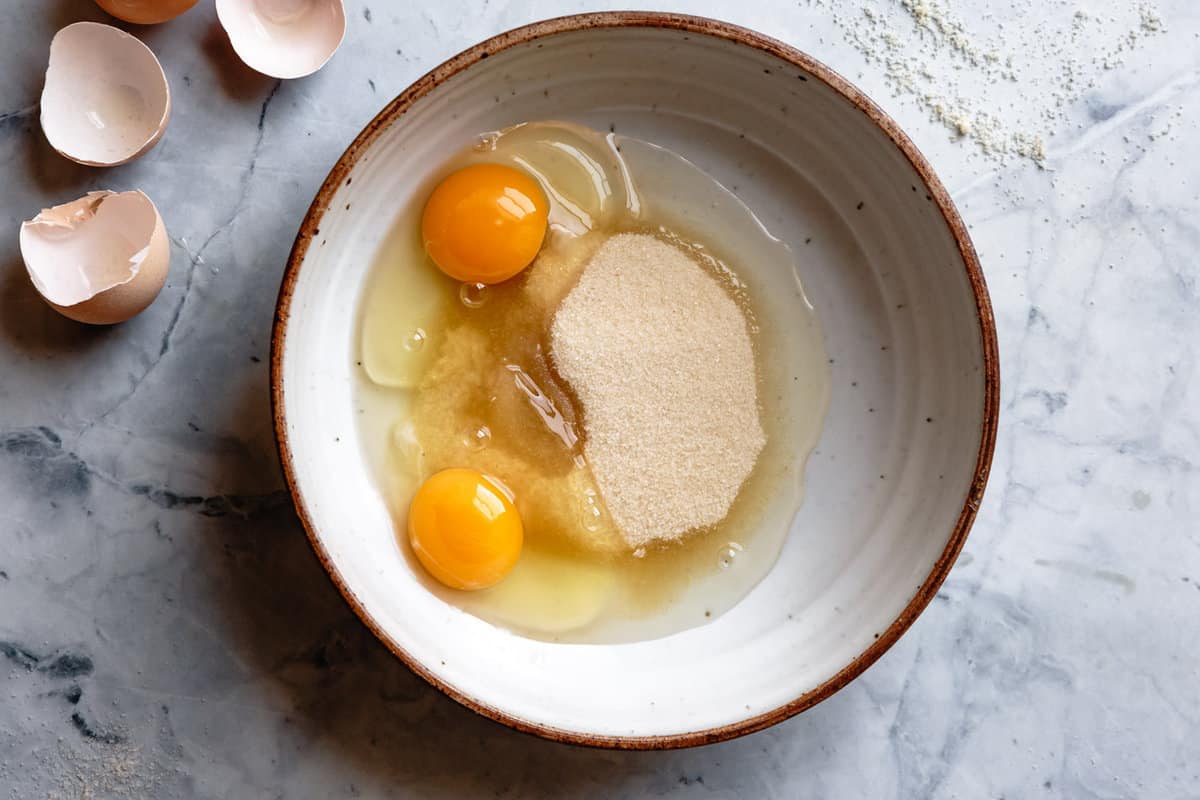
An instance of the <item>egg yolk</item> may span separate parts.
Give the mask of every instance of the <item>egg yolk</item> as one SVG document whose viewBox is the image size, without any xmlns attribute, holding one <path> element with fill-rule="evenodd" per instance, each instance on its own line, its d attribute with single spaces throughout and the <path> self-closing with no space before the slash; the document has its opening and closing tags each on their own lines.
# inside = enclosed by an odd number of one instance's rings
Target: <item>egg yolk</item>
<svg viewBox="0 0 1200 800">
<path fill-rule="evenodd" d="M 498 481 L 476 470 L 453 467 L 436 473 L 419 487 L 410 505 L 408 520 L 408 535 L 413 551 L 425 569 L 444 585 L 455 589 L 472 590 L 487 588 L 501 581 L 517 562 L 523 544 L 523 526 L 519 514 L 507 492 Z"/>
<path fill-rule="evenodd" d="M 545 195 L 536 181 L 516 168 L 495 164 L 479 164 L 466 167 L 450 175 L 435 188 L 422 213 L 422 232 L 425 249 L 440 269 L 455 279 L 470 283 L 495 284 L 513 277 L 533 261 L 541 246 L 546 232 L 549 207 Z"/>
</svg>

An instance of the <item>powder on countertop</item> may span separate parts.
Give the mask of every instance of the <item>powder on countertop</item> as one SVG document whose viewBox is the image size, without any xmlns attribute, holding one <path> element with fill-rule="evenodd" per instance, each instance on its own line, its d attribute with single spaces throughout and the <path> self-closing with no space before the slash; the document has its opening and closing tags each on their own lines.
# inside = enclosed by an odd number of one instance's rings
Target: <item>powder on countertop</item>
<svg viewBox="0 0 1200 800">
<path fill-rule="evenodd" d="M 1002 163 L 1019 156 L 1044 165 L 1048 146 L 1075 118 L 1070 109 L 1083 99 L 1091 100 L 1103 72 L 1118 67 L 1129 54 L 1153 37 L 1165 33 L 1165 24 L 1153 2 L 1147 0 L 1125 3 L 1089 3 L 1091 11 L 1075 0 L 1020 0 L 995 6 L 957 3 L 950 0 L 883 0 L 849 4 L 834 0 L 808 0 L 812 6 L 829 8 L 829 17 L 868 62 L 882 68 L 883 76 L 896 95 L 913 100 L 960 139 L 973 140 L 984 154 Z"/>
<path fill-rule="evenodd" d="M 647 234 L 619 234 L 605 241 L 587 265 L 580 279 L 558 309 L 551 329 L 551 352 L 556 368 L 577 394 L 582 407 L 585 453 L 609 512 L 631 548 L 677 538 L 690 531 L 722 521 L 766 442 L 759 415 L 754 357 L 747 321 L 740 308 L 719 283 L 683 250 Z"/>
</svg>

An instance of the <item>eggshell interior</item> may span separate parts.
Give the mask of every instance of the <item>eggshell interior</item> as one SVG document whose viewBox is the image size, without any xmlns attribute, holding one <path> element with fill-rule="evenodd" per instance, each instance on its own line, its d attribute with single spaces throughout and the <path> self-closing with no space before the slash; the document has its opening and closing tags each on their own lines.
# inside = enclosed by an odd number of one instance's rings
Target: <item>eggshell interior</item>
<svg viewBox="0 0 1200 800">
<path fill-rule="evenodd" d="M 169 267 L 169 243 L 161 217 L 147 195 L 137 191 L 119 193 L 100 191 L 63 205 L 43 210 L 33 219 L 21 225 L 20 248 L 32 283 L 48 303 L 72 319 L 95 324 L 110 324 L 126 320 L 147 307 L 161 290 Z"/>
<path fill-rule="evenodd" d="M 310 74 L 321 68 L 334 54 L 343 40 L 346 28 L 345 10 L 342 0 L 217 0 L 216 7 L 219 19 L 239 57 L 250 67 L 261 73 L 278 78 L 295 78 Z"/>
<path fill-rule="evenodd" d="M 162 137 L 170 115 L 170 96 L 166 77 L 154 53 L 136 38 L 112 26 L 81 21 L 63 28 L 53 39 L 41 102 L 41 125 L 51 145 L 67 158 L 87 165 L 108 166 L 125 163 L 145 153 Z"/>
</svg>

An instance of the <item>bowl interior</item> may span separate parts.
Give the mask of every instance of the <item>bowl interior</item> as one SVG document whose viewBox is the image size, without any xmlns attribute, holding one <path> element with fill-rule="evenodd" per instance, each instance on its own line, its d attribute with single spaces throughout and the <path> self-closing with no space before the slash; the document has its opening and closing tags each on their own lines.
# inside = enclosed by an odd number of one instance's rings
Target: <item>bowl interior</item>
<svg viewBox="0 0 1200 800">
<path fill-rule="evenodd" d="M 621 26 L 582 27 L 562 22 L 525 41 L 503 40 L 439 69 L 398 101 L 404 113 L 383 124 L 334 171 L 335 185 L 317 203 L 326 210 L 302 236 L 284 294 L 276 356 L 276 390 L 285 464 L 316 547 L 351 602 L 389 646 L 459 699 L 505 721 L 549 735 L 602 744 L 693 743 L 759 727 L 826 696 L 878 655 L 923 607 L 961 544 L 986 467 L 994 396 L 985 379 L 988 310 L 979 307 L 962 250 L 938 202 L 945 200 L 866 110 L 820 77 L 821 67 L 731 40 L 732 28 Z M 447 605 L 422 587 L 399 552 L 391 522 L 363 458 L 351 388 L 357 339 L 356 311 L 367 271 L 403 200 L 425 190 L 437 167 L 480 132 L 546 117 L 572 120 L 665 145 L 695 162 L 739 195 L 799 256 L 804 285 L 821 318 L 832 363 L 832 402 L 821 440 L 807 467 L 807 497 L 779 561 L 766 579 L 733 610 L 709 624 L 664 639 L 619 645 L 554 645 L 511 635 Z"/>
</svg>

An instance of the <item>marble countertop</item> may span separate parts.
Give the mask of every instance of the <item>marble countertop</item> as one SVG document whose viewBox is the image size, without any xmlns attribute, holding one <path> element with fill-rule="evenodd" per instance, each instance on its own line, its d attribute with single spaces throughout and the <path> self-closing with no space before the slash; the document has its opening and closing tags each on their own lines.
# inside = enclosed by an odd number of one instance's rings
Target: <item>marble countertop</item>
<svg viewBox="0 0 1200 800">
<path fill-rule="evenodd" d="M 434 2 L 351 1 L 348 42 L 317 76 L 279 84 L 237 64 L 207 2 L 170 24 L 137 32 L 160 56 L 174 92 L 174 115 L 164 141 L 138 163 L 107 171 L 77 167 L 54 154 L 39 131 L 36 107 L 51 34 L 70 21 L 105 18 L 88 0 L 11 0 L 0 34 L 0 174 L 5 195 L 0 250 L 0 797 L 270 798 L 460 796 L 929 798 L 1068 797 L 1200 798 L 1200 265 L 1200 8 L 1189 0 L 1131 4 L 1052 2 L 1036 6 L 1074 21 L 1071 37 L 1051 38 L 1027 0 L 918 0 L 665 1 L 659 7 L 726 18 L 785 39 L 849 76 L 901 122 L 943 177 L 971 228 L 991 287 L 1003 355 L 1003 415 L 990 490 L 964 554 L 937 599 L 899 644 L 848 688 L 795 720 L 724 745 L 667 753 L 614 753 L 564 747 L 517 734 L 466 711 L 425 685 L 385 651 L 342 603 L 309 548 L 283 489 L 270 429 L 266 359 L 278 279 L 301 216 L 327 170 L 365 120 L 424 71 L 482 38 L 537 18 L 627 3 L 479 0 L 465 13 Z M 44 307 L 25 278 L 16 243 L 21 219 L 94 188 L 145 188 L 159 205 L 172 236 L 172 272 L 162 297 L 135 321 L 109 329 L 83 328 Z M 862 44 L 870 14 L 909 14 L 952 49 L 962 43 L 943 24 L 948 7 L 968 31 L 1042 40 L 1016 53 L 1022 79 L 1002 110 L 1006 125 L 1045 129 L 1045 161 L 984 153 L 974 128 L 903 88 L 903 51 L 884 59 Z M 960 74 L 987 77 L 1007 63 L 986 51 Z M 1108 20 L 1113 4 L 1142 14 L 1129 26 Z M 1093 58 L 1111 44 L 1116 58 Z"/>
</svg>

